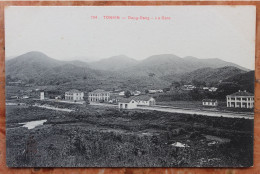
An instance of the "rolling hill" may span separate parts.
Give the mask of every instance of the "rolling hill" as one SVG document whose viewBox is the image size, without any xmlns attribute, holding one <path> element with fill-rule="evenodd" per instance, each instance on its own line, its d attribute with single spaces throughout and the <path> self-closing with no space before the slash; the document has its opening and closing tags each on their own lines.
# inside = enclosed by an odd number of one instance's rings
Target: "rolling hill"
<svg viewBox="0 0 260 174">
<path fill-rule="evenodd" d="M 94 70 L 89 68 L 86 63 L 78 61 L 61 61 L 51 58 L 44 54 L 40 52 L 30 52 L 12 59 L 6 62 L 6 76 L 10 79 L 18 79 L 27 82 L 31 81 L 40 85 L 57 83 L 70 81 L 75 80 L 80 78 L 84 78 L 99 79 L 99 77 L 106 77 L 107 73 L 100 71 Z"/>
<path fill-rule="evenodd" d="M 140 76 L 145 76 L 148 74 L 152 73 L 156 75 L 158 77 L 167 75 L 172 74 L 179 74 L 184 73 L 191 72 L 195 70 L 208 67 L 211 68 L 220 68 L 226 66 L 232 66 L 240 69 L 245 71 L 249 70 L 233 63 L 227 62 L 220 59 L 200 59 L 193 57 L 189 57 L 181 58 L 175 55 L 169 54 L 163 54 L 161 55 L 155 55 L 147 58 L 141 61 L 137 64 L 134 66 L 130 66 L 127 68 L 122 69 L 122 71 L 126 74 Z"/>
<path fill-rule="evenodd" d="M 44 54 L 40 52 L 30 52 L 7 61 L 6 62 L 6 82 L 13 82 L 19 80 L 26 84 L 29 83 L 31 84 L 44 86 L 45 85 L 57 85 L 62 86 L 65 88 L 74 88 L 88 90 L 92 90 L 98 88 L 103 88 L 107 89 L 120 88 L 124 89 L 129 88 L 136 88 L 134 89 L 149 87 L 153 86 L 159 88 L 164 86 L 169 85 L 169 83 L 158 78 L 152 78 L 147 76 L 137 77 L 127 77 L 117 71 L 109 71 L 97 69 L 92 69 L 89 64 L 84 62 L 78 61 L 62 61 L 51 58 Z M 117 62 L 120 57 L 114 57 L 113 59 Z M 134 62 L 131 59 L 130 62 Z"/>
<path fill-rule="evenodd" d="M 116 71 L 125 69 L 125 68 L 134 66 L 138 64 L 138 61 L 132 58 L 130 58 L 124 55 L 117 55 L 119 56 L 114 56 L 109 58 L 103 59 L 99 61 L 90 63 L 90 67 L 94 69 L 103 70 L 112 71 Z"/>
<path fill-rule="evenodd" d="M 80 61 L 62 61 L 51 58 L 41 52 L 37 52 L 30 52 L 6 61 L 6 82 L 21 80 L 25 83 L 30 83 L 36 85 L 60 85 L 81 88 L 86 88 L 93 89 L 100 88 L 113 89 L 117 88 L 122 89 L 138 89 L 140 90 L 158 88 L 162 89 L 170 86 L 173 81 L 182 81 L 189 83 L 195 80 L 193 79 L 215 84 L 222 80 L 233 77 L 233 81 L 239 80 L 240 75 L 245 73 L 249 70 L 239 67 L 238 65 L 218 59 L 200 59 L 193 57 L 187 57 L 183 58 L 170 54 L 155 55 L 141 61 L 137 61 L 134 59 L 122 55 L 112 57 L 91 63 L 88 63 Z M 248 83 L 245 81 L 241 81 L 241 83 Z"/>
<path fill-rule="evenodd" d="M 206 84 L 215 84 L 220 82 L 221 81 L 226 79 L 227 78 L 232 77 L 235 75 L 237 75 L 245 73 L 246 71 L 240 69 L 232 66 L 224 66 L 226 67 L 216 68 L 208 68 L 210 67 L 198 69 L 191 72 L 186 73 L 167 75 L 162 78 L 168 81 L 181 81 L 187 83 L 187 84 L 192 82 L 194 80 L 204 82 L 206 82 Z"/>
<path fill-rule="evenodd" d="M 224 79 L 223 82 L 231 82 L 236 84 L 240 86 L 241 88 L 241 90 L 246 90 L 252 93 L 254 93 L 254 89 L 255 75 L 255 71 L 250 71 L 248 72 L 237 74 L 228 78 Z"/>
<path fill-rule="evenodd" d="M 44 54 L 40 52 L 29 52 L 27 53 L 7 61 L 6 62 L 6 76 L 10 76 L 15 79 L 16 78 L 22 80 L 28 80 L 32 78 L 38 78 L 43 73 L 56 66 L 59 66 L 63 64 L 63 63 L 57 60 L 51 58 Z"/>
<path fill-rule="evenodd" d="M 93 69 L 102 70 L 113 71 L 122 73 L 127 76 L 147 76 L 152 73 L 158 77 L 163 76 L 170 74 L 177 74 L 191 72 L 198 69 L 207 67 L 212 68 L 218 68 L 226 66 L 232 66 L 240 69 L 245 71 L 249 71 L 249 70 L 236 64 L 229 62 L 224 61 L 220 59 L 215 58 L 211 59 L 202 59 L 196 58 L 191 56 L 182 58 L 172 54 L 163 54 L 159 55 L 154 55 L 147 58 L 143 60 L 138 61 L 132 58 L 122 55 L 112 57 L 95 62 L 89 64 L 89 67 Z"/>
</svg>

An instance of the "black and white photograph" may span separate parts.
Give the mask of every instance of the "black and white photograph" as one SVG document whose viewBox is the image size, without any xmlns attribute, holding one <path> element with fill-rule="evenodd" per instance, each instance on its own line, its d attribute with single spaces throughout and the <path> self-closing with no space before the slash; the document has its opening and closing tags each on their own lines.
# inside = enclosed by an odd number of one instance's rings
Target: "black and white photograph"
<svg viewBox="0 0 260 174">
<path fill-rule="evenodd" d="M 7 167 L 249 167 L 253 166 L 255 50 L 256 6 L 222 6 L 9 6 L 5 8 L 5 43 L 6 151 Z"/>
</svg>

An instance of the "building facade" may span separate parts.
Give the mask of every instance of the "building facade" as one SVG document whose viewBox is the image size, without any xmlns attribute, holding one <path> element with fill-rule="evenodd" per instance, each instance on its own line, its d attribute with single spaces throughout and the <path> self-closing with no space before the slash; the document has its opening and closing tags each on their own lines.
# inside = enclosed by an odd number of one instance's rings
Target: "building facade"
<svg viewBox="0 0 260 174">
<path fill-rule="evenodd" d="M 126 98 L 124 99 L 119 101 L 118 104 L 119 109 L 132 109 L 137 108 L 137 102 L 134 100 L 130 98 Z"/>
<path fill-rule="evenodd" d="M 89 102 L 108 102 L 110 98 L 110 92 L 104 90 L 98 89 L 96 90 L 95 90 L 91 92 L 88 94 L 88 98 Z"/>
<path fill-rule="evenodd" d="M 44 92 L 40 92 L 40 100 L 44 100 Z"/>
<path fill-rule="evenodd" d="M 190 91 L 195 89 L 196 87 L 192 85 L 183 85 L 183 90 L 185 90 Z"/>
<path fill-rule="evenodd" d="M 152 106 L 156 104 L 156 102 L 154 98 L 149 96 L 143 95 L 139 96 L 134 97 L 134 99 L 137 103 L 137 105 L 144 106 Z"/>
<path fill-rule="evenodd" d="M 205 106 L 218 106 L 218 101 L 213 99 L 203 99 L 202 101 L 202 105 Z"/>
<path fill-rule="evenodd" d="M 66 92 L 65 93 L 65 100 L 78 101 L 80 101 L 84 100 L 84 93 L 79 91 L 79 90 L 74 89 Z"/>
<path fill-rule="evenodd" d="M 254 108 L 254 95 L 248 92 L 244 91 L 239 91 L 237 92 L 226 96 L 227 106 L 227 107 L 242 108 Z"/>
<path fill-rule="evenodd" d="M 136 97 L 123 98 L 119 99 L 118 105 L 119 109 L 133 109 L 138 107 L 136 106 L 152 106 L 156 104 L 155 99 L 153 97 L 145 96 L 134 96 Z"/>
</svg>

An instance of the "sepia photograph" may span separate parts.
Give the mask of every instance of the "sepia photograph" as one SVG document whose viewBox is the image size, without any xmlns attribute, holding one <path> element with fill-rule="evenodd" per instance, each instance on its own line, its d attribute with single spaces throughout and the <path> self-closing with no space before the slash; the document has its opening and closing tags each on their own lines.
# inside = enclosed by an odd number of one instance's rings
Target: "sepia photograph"
<svg viewBox="0 0 260 174">
<path fill-rule="evenodd" d="M 8 167 L 253 167 L 254 105 L 256 6 L 222 6 L 9 6 L 5 7 L 5 83 L 6 105 L 6 161 Z"/>
</svg>

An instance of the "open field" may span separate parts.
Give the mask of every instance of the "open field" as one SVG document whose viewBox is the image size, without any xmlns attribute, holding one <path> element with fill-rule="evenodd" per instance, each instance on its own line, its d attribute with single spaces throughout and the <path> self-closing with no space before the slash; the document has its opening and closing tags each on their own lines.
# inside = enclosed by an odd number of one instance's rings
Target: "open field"
<svg viewBox="0 0 260 174">
<path fill-rule="evenodd" d="M 128 166 L 142 167 L 149 166 L 157 167 L 184 166 L 199 166 L 203 167 L 218 166 L 251 166 L 253 153 L 252 149 L 253 141 L 253 120 L 243 119 L 208 117 L 203 116 L 142 110 L 125 110 L 121 111 L 115 108 L 101 106 L 79 105 L 71 105 L 69 109 L 74 109 L 78 112 L 64 112 L 44 109 L 44 108 L 17 106 L 7 106 L 8 117 L 6 121 L 7 129 L 7 164 L 11 167 L 32 166 L 36 167 L 69 166 L 81 167 L 86 166 L 105 166 L 109 167 Z M 48 120 L 43 125 L 32 129 L 23 128 L 19 123 L 46 119 Z M 175 147 L 171 145 L 177 142 L 187 145 L 185 148 Z"/>
</svg>

